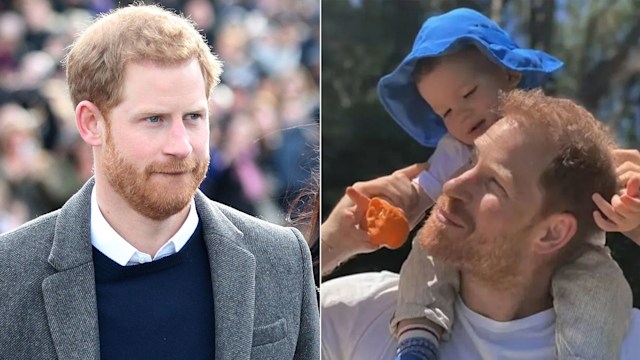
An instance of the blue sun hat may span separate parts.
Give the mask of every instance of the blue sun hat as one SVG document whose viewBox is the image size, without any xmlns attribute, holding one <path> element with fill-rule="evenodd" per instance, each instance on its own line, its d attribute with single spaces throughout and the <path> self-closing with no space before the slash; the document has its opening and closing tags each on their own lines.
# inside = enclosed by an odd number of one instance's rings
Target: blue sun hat
<svg viewBox="0 0 640 360">
<path fill-rule="evenodd" d="M 501 65 L 505 68 L 522 73 L 522 78 L 518 87 L 527 89 L 541 86 L 550 74 L 561 68 L 565 64 L 558 59 L 542 51 L 520 48 L 503 29 L 487 17 L 471 9 L 459 8 L 438 16 L 431 17 L 425 21 L 416 38 L 411 52 L 393 72 L 381 78 L 377 89 L 380 100 L 385 109 L 404 130 L 422 145 L 429 147 L 435 147 L 440 139 L 447 131 L 442 120 L 420 96 L 413 78 L 414 67 L 420 58 L 441 56 L 458 51 L 469 45 L 474 45 L 492 61 Z"/>
</svg>

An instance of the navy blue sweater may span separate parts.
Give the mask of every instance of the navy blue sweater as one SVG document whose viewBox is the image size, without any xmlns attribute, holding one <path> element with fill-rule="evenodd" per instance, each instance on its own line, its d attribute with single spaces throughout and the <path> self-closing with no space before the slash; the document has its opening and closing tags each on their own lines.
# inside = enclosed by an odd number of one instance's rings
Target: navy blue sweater
<svg viewBox="0 0 640 360">
<path fill-rule="evenodd" d="M 208 256 L 200 225 L 179 253 L 149 263 L 131 266 L 120 266 L 94 248 L 93 253 L 95 272 L 101 359 L 214 359 L 214 315 L 212 286 Z"/>
</svg>

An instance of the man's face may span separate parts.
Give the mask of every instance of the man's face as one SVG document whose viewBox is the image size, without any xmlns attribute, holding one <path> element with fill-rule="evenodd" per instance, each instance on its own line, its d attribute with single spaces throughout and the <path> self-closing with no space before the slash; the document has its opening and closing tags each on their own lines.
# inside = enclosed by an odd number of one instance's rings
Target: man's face
<svg viewBox="0 0 640 360">
<path fill-rule="evenodd" d="M 476 156 L 470 169 L 445 184 L 443 191 L 423 229 L 418 236 L 421 244 L 434 257 L 450 263 L 461 270 L 495 286 L 510 286 L 518 277 L 526 261 L 531 242 L 537 233 L 538 216 L 542 203 L 543 193 L 538 184 L 539 176 L 551 157 L 540 142 L 524 135 L 522 131 L 505 120 L 498 123 L 476 140 Z"/>
<path fill-rule="evenodd" d="M 108 115 L 105 144 L 102 154 L 97 163 L 113 190 L 124 199 L 134 210 L 151 219 L 161 220 L 177 213 L 188 205 L 199 185 L 205 176 L 209 161 L 209 141 L 208 108 L 204 81 L 198 62 L 194 60 L 179 65 L 163 66 L 147 62 L 130 64 L 126 66 L 122 101 Z"/>
<path fill-rule="evenodd" d="M 509 78 L 509 73 L 498 65 L 490 62 L 487 58 L 478 51 L 464 51 L 448 56 L 431 71 L 420 79 L 416 85 L 421 96 L 442 119 L 449 133 L 458 140 L 470 146 L 476 138 L 484 133 L 499 117 L 495 112 L 500 91 L 509 90 L 515 86 Z"/>
</svg>

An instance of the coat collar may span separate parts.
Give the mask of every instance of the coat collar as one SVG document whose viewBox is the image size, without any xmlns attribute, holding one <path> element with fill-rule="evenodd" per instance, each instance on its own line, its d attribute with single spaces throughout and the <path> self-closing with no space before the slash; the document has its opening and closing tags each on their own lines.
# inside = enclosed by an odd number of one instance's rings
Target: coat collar
<svg viewBox="0 0 640 360">
<path fill-rule="evenodd" d="M 99 359 L 99 344 L 97 310 L 94 272 L 90 234 L 90 196 L 94 183 L 93 178 L 61 208 L 56 221 L 52 246 L 48 259 L 51 266 L 58 271 L 44 280 L 42 286 L 47 317 L 58 358 L 71 359 Z"/>
</svg>

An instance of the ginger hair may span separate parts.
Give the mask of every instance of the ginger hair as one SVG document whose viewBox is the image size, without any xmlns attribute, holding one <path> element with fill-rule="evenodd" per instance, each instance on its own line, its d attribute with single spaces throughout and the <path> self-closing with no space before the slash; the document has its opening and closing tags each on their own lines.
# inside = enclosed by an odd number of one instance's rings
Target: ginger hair
<svg viewBox="0 0 640 360">
<path fill-rule="evenodd" d="M 91 101 L 105 114 L 121 102 L 126 64 L 147 61 L 161 65 L 176 65 L 195 59 L 199 64 L 204 78 L 206 97 L 210 97 L 213 88 L 218 84 L 222 70 L 222 64 L 211 51 L 205 39 L 191 20 L 156 5 L 138 4 L 117 9 L 101 15 L 74 41 L 64 61 L 70 95 L 75 107 L 83 100 Z"/>
<path fill-rule="evenodd" d="M 599 193 L 606 199 L 612 198 L 617 189 L 617 180 L 612 150 L 616 145 L 608 129 L 587 110 L 571 100 L 545 96 L 541 90 L 524 91 L 514 90 L 503 95 L 500 111 L 504 117 L 501 121 L 509 121 L 533 136 L 541 140 L 552 153 L 551 160 L 543 170 L 538 180 L 543 193 L 543 200 L 539 216 L 545 217 L 554 213 L 564 212 L 571 213 L 577 220 L 577 232 L 564 250 L 563 262 L 577 257 L 585 247 L 588 239 L 600 231 L 593 217 L 593 213 L 597 208 L 591 197 L 595 193 Z"/>
</svg>

